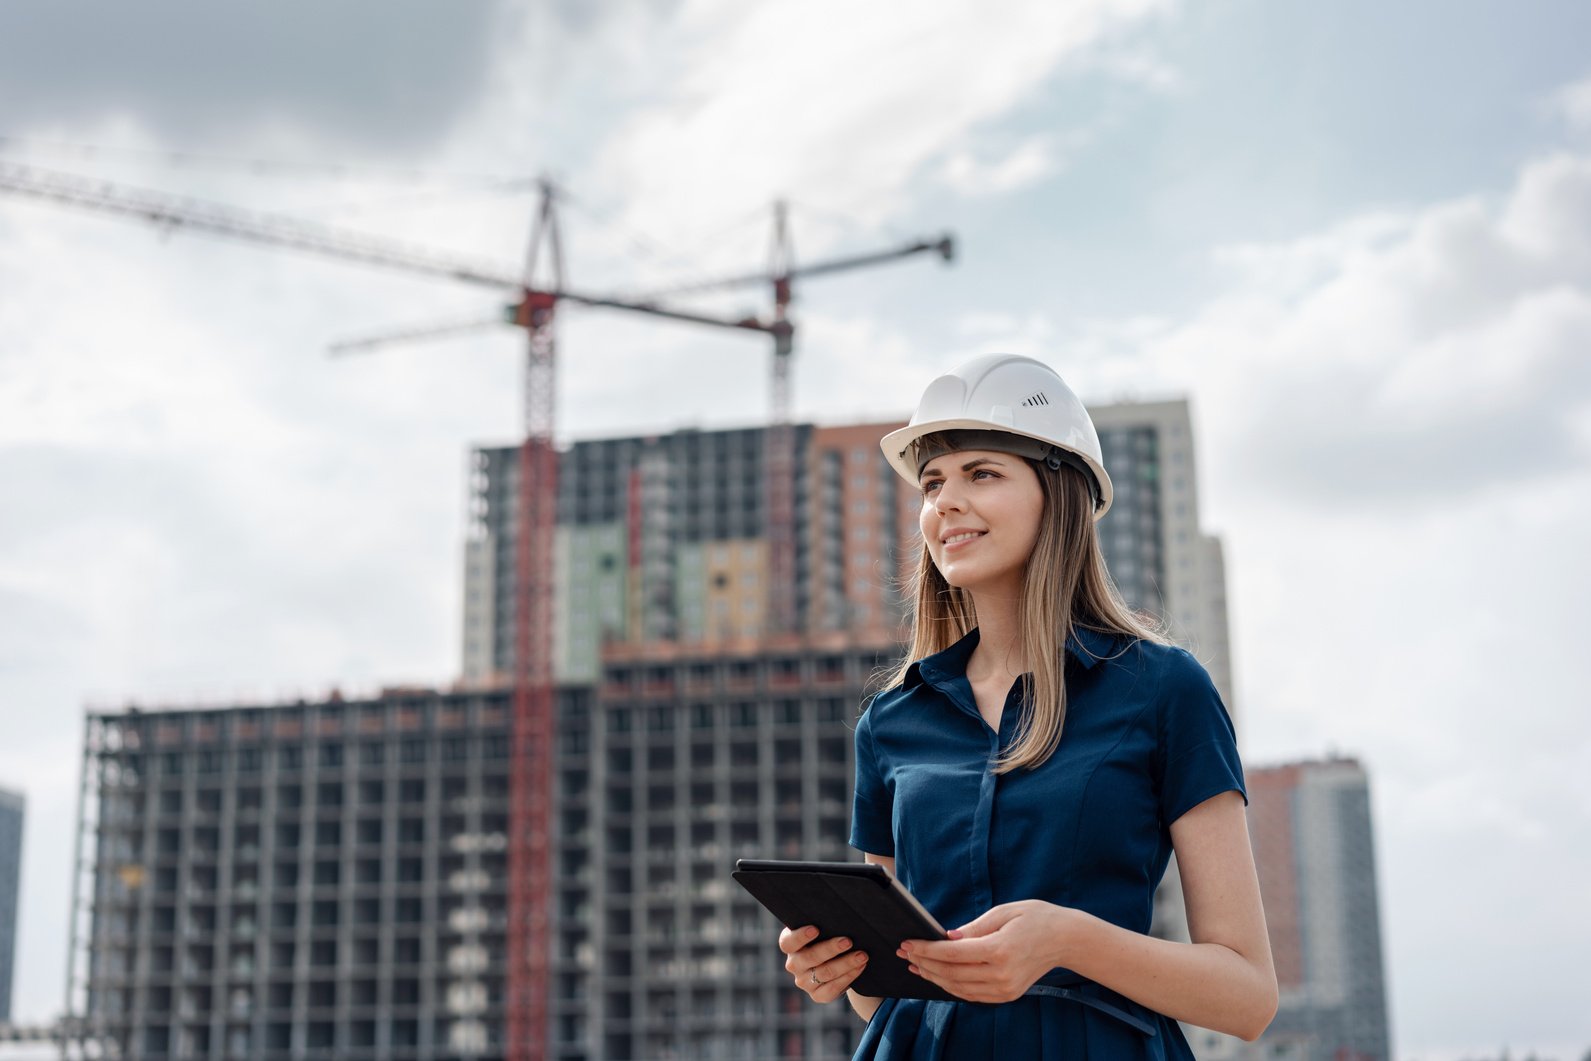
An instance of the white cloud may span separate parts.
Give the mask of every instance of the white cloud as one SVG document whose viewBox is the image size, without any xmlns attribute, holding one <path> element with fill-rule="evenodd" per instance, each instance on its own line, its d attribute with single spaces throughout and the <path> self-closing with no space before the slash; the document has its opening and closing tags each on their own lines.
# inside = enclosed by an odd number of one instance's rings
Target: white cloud
<svg viewBox="0 0 1591 1061">
<path fill-rule="evenodd" d="M 1293 503 L 1319 508 L 1379 504 L 1403 511 L 1483 487 L 1559 476 L 1590 458 L 1581 425 L 1591 409 L 1591 374 L 1582 341 L 1591 323 L 1591 257 L 1579 236 L 1591 222 L 1591 158 L 1558 154 L 1524 164 L 1512 189 L 1498 202 L 1469 198 L 1405 213 L 1352 219 L 1324 233 L 1281 244 L 1227 248 L 1216 259 L 1237 269 L 1232 287 L 1185 321 L 1154 335 L 1115 336 L 1115 323 L 1085 334 L 1082 349 L 1115 352 L 1086 377 L 1103 394 L 1142 378 L 1175 381 L 1221 408 L 1210 435 L 1238 467 Z"/>
<path fill-rule="evenodd" d="M 1545 106 L 1548 112 L 1561 120 L 1571 129 L 1582 131 L 1591 131 L 1591 77 L 1587 77 L 1563 86 L 1548 96 Z"/>
<path fill-rule="evenodd" d="M 700 232 L 724 216 L 750 210 L 780 194 L 815 199 L 854 216 L 877 222 L 901 212 L 913 200 L 913 183 L 930 165 L 953 157 L 967 132 L 1008 112 L 1055 72 L 1058 61 L 1167 6 L 1162 0 L 1094 0 L 1070 5 L 1021 0 L 991 6 L 936 0 L 905 6 L 858 7 L 843 0 L 747 5 L 718 0 L 699 0 L 686 8 L 674 36 L 657 44 L 678 53 L 682 77 L 657 100 L 633 113 L 611 139 L 599 162 L 603 186 L 631 219 L 655 225 L 660 217 L 674 234 Z M 1028 179 L 1041 163 L 1039 147 L 1025 147 L 1007 167 L 993 167 L 1001 180 Z"/>
<path fill-rule="evenodd" d="M 1212 252 L 1213 262 L 1231 271 L 1231 279 L 1244 290 L 1265 292 L 1284 300 L 1313 291 L 1366 255 L 1407 236 L 1411 221 L 1407 216 L 1394 214 L 1372 214 L 1349 219 L 1324 232 L 1312 233 L 1282 243 L 1241 243 L 1218 246 Z"/>
<path fill-rule="evenodd" d="M 1047 314 L 1035 311 L 1020 316 L 1008 313 L 993 313 L 985 311 L 969 311 L 961 315 L 955 323 L 956 334 L 968 341 L 964 345 L 976 347 L 978 352 L 994 351 L 1021 354 L 1041 359 L 1053 357 L 1055 326 Z"/>
<path fill-rule="evenodd" d="M 1025 140 L 999 160 L 987 161 L 968 151 L 956 151 L 946 158 L 942 167 L 943 181 L 962 195 L 979 196 L 1009 193 L 1031 185 L 1054 173 L 1060 167 L 1051 140 L 1048 136 L 1034 136 Z"/>
<path fill-rule="evenodd" d="M 1122 80 L 1159 93 L 1172 93 L 1181 88 L 1183 83 L 1182 75 L 1175 67 L 1152 53 L 1140 50 L 1106 51 L 1089 65 Z"/>
</svg>

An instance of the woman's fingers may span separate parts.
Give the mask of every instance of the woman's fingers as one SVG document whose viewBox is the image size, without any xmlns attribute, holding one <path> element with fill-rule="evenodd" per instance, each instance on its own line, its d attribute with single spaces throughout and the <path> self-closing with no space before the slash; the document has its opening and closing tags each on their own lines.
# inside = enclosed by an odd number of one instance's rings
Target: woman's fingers
<svg viewBox="0 0 1591 1061">
<path fill-rule="evenodd" d="M 816 941 L 817 930 L 810 925 L 798 929 L 784 928 L 779 937 L 779 949 L 786 954 L 785 967 L 798 987 L 816 1001 L 827 1002 L 839 998 L 866 966 L 866 955 L 852 949 L 852 941 L 845 937 Z"/>
<path fill-rule="evenodd" d="M 817 1002 L 828 1002 L 840 998 L 866 967 L 867 959 L 863 952 L 851 951 L 835 959 L 809 969 L 805 974 L 796 976 L 797 985 Z"/>
<path fill-rule="evenodd" d="M 911 961 L 932 961 L 944 964 L 983 964 L 999 960 L 1001 949 L 1001 942 L 989 937 L 947 941 L 907 941 L 897 953 Z"/>
<path fill-rule="evenodd" d="M 952 983 L 967 985 L 1000 983 L 1003 979 L 1003 970 L 984 963 L 947 962 L 912 954 L 907 956 L 911 970 L 916 974 L 939 983 L 943 986 Z"/>
<path fill-rule="evenodd" d="M 1005 1002 L 1021 996 L 1029 984 L 1016 982 L 1009 973 L 989 964 L 948 962 L 922 958 L 914 954 L 910 959 L 910 968 L 913 973 L 943 988 L 959 998 L 979 1002 Z"/>
<path fill-rule="evenodd" d="M 794 929 L 787 927 L 781 930 L 778 941 L 779 949 L 788 955 L 793 955 L 814 940 L 818 933 L 814 926 L 807 926 Z"/>
<path fill-rule="evenodd" d="M 793 974 L 830 960 L 850 950 L 853 944 L 847 937 L 840 937 L 811 943 L 817 931 L 810 928 L 781 932 L 780 949 L 787 954 L 786 969 Z"/>
</svg>

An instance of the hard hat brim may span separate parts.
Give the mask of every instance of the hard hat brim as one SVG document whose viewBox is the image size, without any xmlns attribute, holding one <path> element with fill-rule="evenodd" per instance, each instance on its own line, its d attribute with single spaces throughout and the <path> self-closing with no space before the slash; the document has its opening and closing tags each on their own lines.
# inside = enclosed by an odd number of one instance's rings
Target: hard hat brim
<svg viewBox="0 0 1591 1061">
<path fill-rule="evenodd" d="M 1093 473 L 1099 492 L 1099 502 L 1093 514 L 1097 522 L 1111 507 L 1113 492 L 1111 481 L 1103 466 L 1094 457 L 1074 447 L 1061 444 L 1041 435 L 991 423 L 983 419 L 961 417 L 934 420 L 911 424 L 886 434 L 880 441 L 880 447 L 888 463 L 906 482 L 916 487 L 919 481 L 918 470 L 912 461 L 913 443 L 927 435 L 946 431 L 965 430 L 990 431 L 1031 439 L 1064 450 L 1078 458 Z"/>
</svg>

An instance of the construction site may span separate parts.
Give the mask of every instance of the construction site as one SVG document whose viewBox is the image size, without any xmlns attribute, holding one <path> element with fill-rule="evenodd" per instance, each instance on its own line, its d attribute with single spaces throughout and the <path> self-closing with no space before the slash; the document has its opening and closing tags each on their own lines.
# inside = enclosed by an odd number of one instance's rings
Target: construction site
<svg viewBox="0 0 1591 1061">
<path fill-rule="evenodd" d="M 798 266 L 783 207 L 776 207 L 768 269 L 635 300 L 567 289 L 563 282 L 556 188 L 546 183 L 521 275 L 328 229 L 3 162 L 0 191 L 83 209 L 482 286 L 509 298 L 508 318 L 526 332 L 523 439 L 471 452 L 459 678 L 446 688 L 393 687 L 373 696 L 90 712 L 84 735 L 64 1050 L 80 1057 L 529 1059 L 846 1058 L 863 1027 L 844 1006 L 814 1007 L 790 983 L 773 944 L 779 926 L 728 877 L 736 857 L 845 859 L 852 774 L 851 727 L 880 674 L 899 656 L 908 615 L 899 587 L 918 559 L 915 494 L 891 471 L 876 442 L 894 423 L 821 425 L 791 421 L 792 289 L 797 279 L 926 255 L 953 258 L 949 235 Z M 772 338 L 768 424 L 565 442 L 557 437 L 555 316 L 563 302 Z M 1117 486 L 1116 511 L 1101 540 L 1127 601 L 1166 618 L 1179 641 L 1195 646 L 1232 704 L 1220 542 L 1200 531 L 1191 426 L 1184 401 L 1093 408 Z M 683 308 L 674 299 L 709 287 L 764 286 L 772 300 L 765 316 L 727 318 Z M 1171 895 L 1160 932 L 1179 933 L 1180 897 Z"/>
</svg>

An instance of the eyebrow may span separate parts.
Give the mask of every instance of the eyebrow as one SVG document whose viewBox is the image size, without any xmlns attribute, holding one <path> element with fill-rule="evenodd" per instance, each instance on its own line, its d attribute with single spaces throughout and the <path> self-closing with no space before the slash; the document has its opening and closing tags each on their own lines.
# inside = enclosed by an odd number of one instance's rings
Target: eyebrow
<svg viewBox="0 0 1591 1061">
<path fill-rule="evenodd" d="M 961 466 L 961 471 L 968 472 L 981 465 L 987 464 L 1004 467 L 1003 462 L 992 458 L 975 458 Z M 919 481 L 931 475 L 943 474 L 930 464 L 919 474 Z"/>
</svg>

